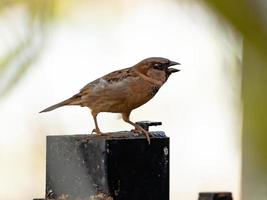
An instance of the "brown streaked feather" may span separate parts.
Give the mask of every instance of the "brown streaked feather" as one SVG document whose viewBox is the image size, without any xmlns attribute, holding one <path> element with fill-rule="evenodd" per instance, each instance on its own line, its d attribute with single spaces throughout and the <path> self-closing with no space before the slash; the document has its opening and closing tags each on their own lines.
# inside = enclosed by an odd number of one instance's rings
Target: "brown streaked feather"
<svg viewBox="0 0 267 200">
<path fill-rule="evenodd" d="M 138 76 L 134 71 L 132 68 L 125 68 L 120 70 L 114 71 L 106 75 L 91 82 L 86 85 L 81 89 L 79 94 L 83 94 L 87 93 L 93 89 L 95 87 L 100 84 L 101 80 L 103 80 L 110 84 L 116 83 L 121 81 L 129 77 L 136 77 Z"/>
</svg>

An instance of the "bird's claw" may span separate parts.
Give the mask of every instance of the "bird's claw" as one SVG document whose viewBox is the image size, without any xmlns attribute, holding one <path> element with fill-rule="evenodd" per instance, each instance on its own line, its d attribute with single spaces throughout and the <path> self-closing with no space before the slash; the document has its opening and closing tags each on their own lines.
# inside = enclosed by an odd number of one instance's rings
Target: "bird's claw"
<svg viewBox="0 0 267 200">
<path fill-rule="evenodd" d="M 148 142 L 149 145 L 150 143 L 150 133 L 141 127 L 141 126 L 138 125 L 134 128 L 136 129 L 130 130 L 133 132 L 138 135 L 144 134 Z"/>
<path fill-rule="evenodd" d="M 131 129 L 131 132 L 135 135 L 137 136 L 142 134 L 142 131 L 135 128 L 136 129 Z"/>
<path fill-rule="evenodd" d="M 96 133 L 98 135 L 104 135 L 104 133 L 103 133 L 98 129 L 94 128 L 91 133 L 92 134 Z"/>
</svg>

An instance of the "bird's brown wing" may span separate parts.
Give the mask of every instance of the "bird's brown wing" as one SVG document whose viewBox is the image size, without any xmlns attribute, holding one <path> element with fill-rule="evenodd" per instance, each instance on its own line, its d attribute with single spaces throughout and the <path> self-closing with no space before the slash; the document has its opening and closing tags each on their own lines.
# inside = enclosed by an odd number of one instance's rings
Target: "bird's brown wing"
<svg viewBox="0 0 267 200">
<path fill-rule="evenodd" d="M 138 76 L 132 68 L 125 68 L 127 69 L 118 70 L 110 73 L 90 83 L 83 87 L 77 95 L 81 97 L 79 105 L 83 106 L 87 106 L 93 109 L 107 102 L 113 103 L 114 105 L 120 102 L 125 101 L 126 96 L 128 96 L 129 90 L 129 82 L 130 82 L 135 79 L 139 77 Z"/>
<path fill-rule="evenodd" d="M 91 82 L 86 85 L 81 89 L 79 94 L 84 94 L 88 93 L 97 88 L 101 88 L 105 89 L 108 86 L 122 81 L 130 77 L 132 78 L 137 77 L 137 75 L 132 68 L 125 68 L 127 69 L 123 69 L 115 71 L 114 71 L 106 75 Z"/>
</svg>

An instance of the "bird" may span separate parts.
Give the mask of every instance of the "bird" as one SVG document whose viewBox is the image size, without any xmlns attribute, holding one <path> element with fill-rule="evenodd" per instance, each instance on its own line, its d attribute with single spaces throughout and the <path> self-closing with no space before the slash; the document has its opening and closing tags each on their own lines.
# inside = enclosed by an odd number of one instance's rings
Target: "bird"
<svg viewBox="0 0 267 200">
<path fill-rule="evenodd" d="M 124 121 L 130 124 L 135 128 L 133 131 L 139 134 L 144 134 L 149 144 L 150 144 L 150 140 L 149 133 L 139 125 L 131 121 L 130 118 L 131 111 L 141 106 L 146 103 L 154 97 L 170 76 L 172 74 L 181 71 L 170 66 L 180 65 L 180 63 L 161 57 L 149 57 L 128 68 L 117 70 L 107 74 L 85 85 L 77 94 L 61 102 L 51 106 L 39 112 L 41 113 L 51 111 L 62 106 L 77 105 L 83 107 L 88 107 L 91 111 L 95 127 L 91 132 L 99 135 L 103 135 L 98 125 L 97 119 L 97 115 L 102 112 L 121 113 Z"/>
</svg>

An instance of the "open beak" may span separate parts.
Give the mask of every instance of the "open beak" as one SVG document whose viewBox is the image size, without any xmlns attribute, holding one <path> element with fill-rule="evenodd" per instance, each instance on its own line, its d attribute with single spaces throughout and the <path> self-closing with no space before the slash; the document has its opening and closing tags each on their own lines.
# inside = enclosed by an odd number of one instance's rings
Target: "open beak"
<svg viewBox="0 0 267 200">
<path fill-rule="evenodd" d="M 170 68 L 170 66 L 179 65 L 181 64 L 179 63 L 174 61 L 170 61 L 168 68 L 168 72 L 171 74 L 172 73 L 178 72 L 181 70 L 174 68 Z"/>
</svg>

